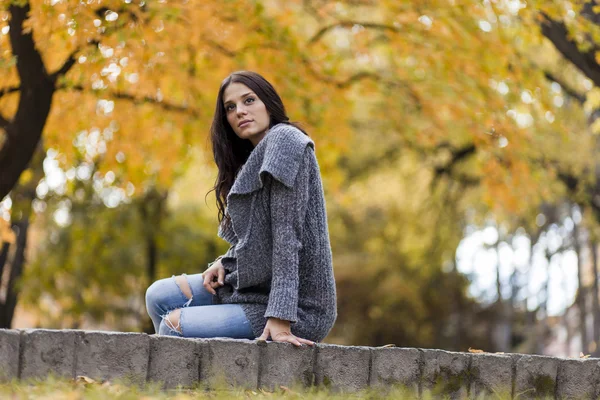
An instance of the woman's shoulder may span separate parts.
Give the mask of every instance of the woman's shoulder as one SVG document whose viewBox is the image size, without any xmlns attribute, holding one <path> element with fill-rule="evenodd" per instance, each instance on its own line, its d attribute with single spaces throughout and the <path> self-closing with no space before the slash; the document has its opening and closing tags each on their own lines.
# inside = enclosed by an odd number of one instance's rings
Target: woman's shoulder
<svg viewBox="0 0 600 400">
<path fill-rule="evenodd" d="M 305 159 L 308 153 L 314 152 L 314 142 L 298 128 L 288 124 L 277 124 L 271 128 L 263 140 L 267 141 L 262 165 L 260 172 L 267 171 L 275 178 L 289 187 L 293 186 L 298 171 L 301 165 L 305 164 Z"/>
<path fill-rule="evenodd" d="M 310 144 L 314 149 L 314 143 L 312 139 L 298 128 L 296 126 L 286 123 L 279 123 L 270 128 L 265 138 L 270 146 L 277 147 L 303 147 Z"/>
</svg>

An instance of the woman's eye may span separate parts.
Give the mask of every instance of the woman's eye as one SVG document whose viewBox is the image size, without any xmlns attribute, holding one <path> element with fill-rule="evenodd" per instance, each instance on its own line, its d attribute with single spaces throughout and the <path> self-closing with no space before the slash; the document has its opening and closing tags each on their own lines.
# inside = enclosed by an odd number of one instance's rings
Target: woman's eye
<svg viewBox="0 0 600 400">
<path fill-rule="evenodd" d="M 233 109 L 233 105 L 230 104 L 225 107 L 227 112 L 228 111 L 229 111 Z"/>
<path fill-rule="evenodd" d="M 245 100 L 247 101 L 252 100 L 253 103 L 254 99 L 255 98 L 250 97 Z"/>
</svg>

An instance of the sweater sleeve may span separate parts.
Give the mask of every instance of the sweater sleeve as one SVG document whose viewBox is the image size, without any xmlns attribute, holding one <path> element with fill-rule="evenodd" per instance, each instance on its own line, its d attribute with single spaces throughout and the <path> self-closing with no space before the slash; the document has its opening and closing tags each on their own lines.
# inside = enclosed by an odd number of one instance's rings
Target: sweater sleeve
<svg viewBox="0 0 600 400">
<path fill-rule="evenodd" d="M 299 278 L 299 252 L 302 247 L 302 236 L 309 195 L 309 160 L 311 156 L 312 148 L 307 146 L 292 189 L 276 179 L 272 179 L 270 194 L 271 220 L 273 240 L 272 269 L 272 277 L 271 288 L 265 318 L 273 317 L 292 322 L 297 322 L 297 317 Z"/>
</svg>

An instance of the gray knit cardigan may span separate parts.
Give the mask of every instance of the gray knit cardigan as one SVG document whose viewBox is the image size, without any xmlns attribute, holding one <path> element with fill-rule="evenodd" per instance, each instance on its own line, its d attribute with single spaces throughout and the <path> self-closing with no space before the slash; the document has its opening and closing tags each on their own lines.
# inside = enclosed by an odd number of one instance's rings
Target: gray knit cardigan
<svg viewBox="0 0 600 400">
<path fill-rule="evenodd" d="M 218 235 L 232 245 L 225 255 L 219 257 L 226 271 L 225 285 L 217 289 L 214 304 L 240 304 L 251 324 L 255 335 L 260 337 L 269 316 L 290 321 L 292 333 L 307 340 L 320 341 L 329 333 L 337 317 L 336 294 L 325 202 L 319 167 L 314 150 L 314 142 L 298 129 L 282 122 L 270 128 L 253 150 L 237 176 L 227 198 L 227 212 L 231 218 L 230 230 L 220 225 Z"/>
</svg>

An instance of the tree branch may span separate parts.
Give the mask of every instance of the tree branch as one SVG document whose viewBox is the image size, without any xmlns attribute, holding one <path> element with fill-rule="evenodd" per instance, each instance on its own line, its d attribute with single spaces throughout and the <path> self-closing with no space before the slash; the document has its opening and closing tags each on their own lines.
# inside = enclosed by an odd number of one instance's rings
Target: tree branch
<svg viewBox="0 0 600 400">
<path fill-rule="evenodd" d="M 346 170 L 346 181 L 351 182 L 359 179 L 375 169 L 382 164 L 388 163 L 397 158 L 401 151 L 401 146 L 388 146 L 383 153 L 374 155 L 361 162 L 359 166 L 353 167 L 349 166 L 348 163 L 347 158 L 341 158 L 339 163 L 341 168 Z"/>
<path fill-rule="evenodd" d="M 1 114 L 0 115 L 0 128 L 5 128 L 9 125 L 11 121 L 6 118 Z"/>
<path fill-rule="evenodd" d="M 128 15 L 133 23 L 140 23 L 140 16 L 135 13 L 131 8 L 131 6 L 123 6 L 117 9 L 111 9 L 107 7 L 101 7 L 95 10 L 94 12 L 99 18 L 104 19 L 107 13 L 112 11 L 122 15 Z M 82 49 L 81 47 L 74 50 L 59 69 L 50 76 L 53 82 L 56 82 L 56 80 L 67 73 L 77 62 L 76 55 Z M 107 36 L 115 32 L 117 27 L 113 26 L 101 34 L 101 36 Z M 88 42 L 84 47 L 91 46 L 97 46 L 100 42 L 97 38 Z M 146 6 L 139 6 L 142 11 L 146 10 Z M 141 22 L 147 22 L 147 18 L 145 19 L 141 19 Z"/>
<path fill-rule="evenodd" d="M 542 13 L 543 20 L 541 23 L 542 34 L 551 41 L 559 52 L 572 63 L 590 79 L 593 81 L 596 86 L 600 86 L 600 67 L 596 61 L 595 57 L 596 47 L 586 52 L 581 52 L 578 47 L 576 42 L 569 39 L 567 29 L 564 23 L 553 20 L 546 14 Z"/>
<path fill-rule="evenodd" d="M 4 96 L 12 93 L 18 92 L 22 89 L 21 88 L 20 86 L 15 86 L 11 87 L 7 87 L 0 89 L 0 98 Z"/>
<path fill-rule="evenodd" d="M 76 55 L 82 48 L 77 48 L 69 55 L 61 67 L 55 72 L 50 75 L 51 82 L 56 82 L 60 77 L 65 75 L 77 62 Z M 93 40 L 87 45 L 93 45 L 97 46 L 100 42 L 97 40 Z"/>
<path fill-rule="evenodd" d="M 370 72 L 362 71 L 350 76 L 344 80 L 337 80 L 320 73 L 316 70 L 310 61 L 306 56 L 302 55 L 301 58 L 302 63 L 306 66 L 310 74 L 318 80 L 331 84 L 341 89 L 347 88 L 359 81 L 366 79 L 371 79 L 378 80 L 380 79 L 378 75 Z M 256 49 L 250 46 L 243 47 L 236 50 L 232 50 L 209 38 L 203 36 L 203 40 L 210 46 L 224 55 L 231 58 L 235 57 L 249 50 L 255 51 Z M 267 44 L 260 47 L 262 48 L 273 49 L 277 50 L 279 48 L 274 44 Z"/>
<path fill-rule="evenodd" d="M 255 52 L 257 49 L 256 47 L 249 45 L 236 50 L 229 49 L 225 46 L 205 36 L 202 39 L 209 45 L 214 49 L 218 51 L 224 55 L 231 58 L 235 57 L 247 51 L 251 51 Z M 276 43 L 267 43 L 260 46 L 260 49 L 265 49 L 278 50 L 279 48 Z"/>
<path fill-rule="evenodd" d="M 593 11 L 593 8 L 598 5 L 596 0 L 590 0 L 585 2 L 582 9 L 580 13 L 588 20 L 592 22 L 593 24 L 598 25 L 600 24 L 600 15 L 597 13 Z"/>
<path fill-rule="evenodd" d="M 232 58 L 238 55 L 239 51 L 229 49 L 215 41 L 204 36 L 203 40 L 212 47 L 216 50 L 228 57 Z"/>
<path fill-rule="evenodd" d="M 573 89 L 571 88 L 553 74 L 551 72 L 545 71 L 544 70 L 544 75 L 548 80 L 553 81 L 559 84 L 565 93 L 571 97 L 576 100 L 582 105 L 585 101 L 585 96 L 578 93 Z"/>
<path fill-rule="evenodd" d="M 304 10 L 309 14 L 313 16 L 316 20 L 321 21 L 322 21 L 322 17 L 319 14 L 317 10 L 313 5 L 311 1 L 312 0 L 304 0 L 302 1 Z"/>
<path fill-rule="evenodd" d="M 198 118 L 201 114 L 199 110 L 192 109 L 186 106 L 169 103 L 150 96 L 138 97 L 129 93 L 121 92 L 105 92 L 106 96 L 114 99 L 127 100 L 131 101 L 134 104 L 139 104 L 150 103 L 158 106 L 167 111 L 171 111 L 190 114 L 190 115 Z M 72 90 L 84 93 L 91 93 L 96 92 L 99 94 L 103 92 L 99 91 L 89 90 L 80 85 L 71 86 L 63 85 L 57 87 L 57 89 L 66 90 Z"/>
<path fill-rule="evenodd" d="M 454 174 L 454 169 L 457 164 L 466 159 L 475 153 L 477 149 L 473 143 L 470 143 L 461 148 L 454 148 L 446 142 L 442 142 L 436 147 L 439 149 L 445 148 L 450 150 L 451 156 L 448 162 L 441 166 L 437 165 L 434 169 L 434 175 L 430 186 L 433 190 L 437 183 L 444 175 L 466 186 L 473 186 L 479 183 L 479 178 L 474 177 L 463 174 Z"/>
<path fill-rule="evenodd" d="M 451 148 L 451 157 L 449 161 L 444 165 L 435 167 L 434 172 L 436 176 L 449 175 L 451 174 L 453 168 L 461 161 L 467 158 L 471 155 L 475 153 L 476 149 L 475 145 L 472 143 L 470 143 L 465 146 L 461 148 L 457 149 Z M 441 147 L 449 147 L 447 146 L 440 146 Z"/>
<path fill-rule="evenodd" d="M 329 31 L 339 27 L 347 28 L 351 28 L 357 25 L 361 26 L 365 28 L 394 32 L 395 33 L 399 32 L 399 29 L 393 26 L 378 23 L 368 22 L 363 22 L 348 20 L 344 20 L 333 24 L 325 26 L 315 33 L 307 42 L 308 46 L 312 45 L 319 41 L 323 36 L 329 32 Z"/>
<path fill-rule="evenodd" d="M 358 82 L 367 79 L 371 79 L 377 81 L 379 80 L 379 76 L 375 74 L 368 72 L 362 71 L 350 76 L 343 80 L 337 80 L 333 78 L 320 73 L 311 65 L 310 61 L 303 59 L 303 63 L 307 68 L 310 74 L 317 79 L 331 85 L 333 85 L 340 89 L 345 89 Z"/>
</svg>

